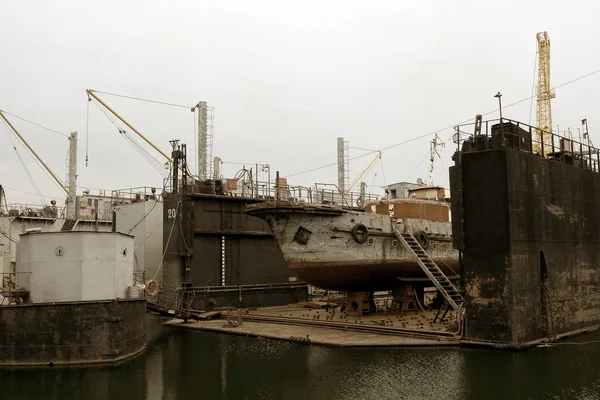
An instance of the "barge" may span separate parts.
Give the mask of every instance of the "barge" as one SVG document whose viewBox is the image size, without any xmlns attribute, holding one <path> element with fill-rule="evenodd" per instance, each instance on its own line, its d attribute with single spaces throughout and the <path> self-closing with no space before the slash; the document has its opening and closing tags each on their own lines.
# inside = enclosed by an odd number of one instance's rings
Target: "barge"
<svg viewBox="0 0 600 400">
<path fill-rule="evenodd" d="M 142 353 L 146 346 L 146 302 L 141 293 L 141 287 L 134 285 L 133 237 L 119 233 L 107 232 L 43 232 L 39 229 L 21 234 L 17 249 L 16 271 L 3 274 L 2 287 L 3 303 L 0 307 L 0 367 L 43 367 L 117 364 Z"/>
</svg>

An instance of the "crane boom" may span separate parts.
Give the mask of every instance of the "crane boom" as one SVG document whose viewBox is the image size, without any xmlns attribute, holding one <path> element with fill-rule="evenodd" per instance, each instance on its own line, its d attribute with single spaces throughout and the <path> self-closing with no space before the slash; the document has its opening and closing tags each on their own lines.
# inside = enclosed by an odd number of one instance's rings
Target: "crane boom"
<svg viewBox="0 0 600 400">
<path fill-rule="evenodd" d="M 358 176 L 350 185 L 344 192 L 349 193 L 360 180 L 371 168 L 377 160 L 381 158 L 381 153 L 382 152 L 378 151 L 376 156 L 375 157 L 371 162 Z"/>
<path fill-rule="evenodd" d="M 69 198 L 73 198 L 75 194 L 71 194 L 69 190 L 65 185 L 48 166 L 41 158 L 33 149 L 18 131 L 6 117 L 0 109 L 0 116 L 28 149 L 42 165 L 51 176 L 59 185 L 65 192 Z"/>
<path fill-rule="evenodd" d="M 540 32 L 536 35 L 538 47 L 538 72 L 537 95 L 537 115 L 536 113 L 537 140 L 536 149 L 539 153 L 541 149 L 544 154 L 548 154 L 552 149 L 552 136 L 547 133 L 552 133 L 552 122 L 551 99 L 555 97 L 555 93 L 550 84 L 550 42 L 548 34 L 545 30 L 544 32 Z"/>
<path fill-rule="evenodd" d="M 126 125 L 133 131 L 148 144 L 152 147 L 170 162 L 173 163 L 173 159 L 170 157 L 153 143 L 121 116 L 103 101 L 96 95 L 94 90 L 90 89 L 86 89 L 87 94 L 92 97 L 96 100 L 110 112 L 121 121 Z"/>
</svg>

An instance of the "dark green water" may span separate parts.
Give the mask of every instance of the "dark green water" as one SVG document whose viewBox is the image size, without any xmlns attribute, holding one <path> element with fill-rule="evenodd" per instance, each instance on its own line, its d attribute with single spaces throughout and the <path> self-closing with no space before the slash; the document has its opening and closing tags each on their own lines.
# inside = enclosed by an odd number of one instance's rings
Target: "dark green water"
<svg viewBox="0 0 600 400">
<path fill-rule="evenodd" d="M 581 345 L 565 345 L 516 353 L 494 351 L 455 349 L 343 349 L 301 345 L 283 342 L 160 327 L 156 320 L 149 320 L 150 345 L 146 354 L 120 367 L 82 370 L 0 371 L 0 399 L 287 399 L 326 400 L 391 399 L 600 399 L 600 343 Z M 600 340 L 600 333 L 575 338 L 574 342 Z"/>
</svg>

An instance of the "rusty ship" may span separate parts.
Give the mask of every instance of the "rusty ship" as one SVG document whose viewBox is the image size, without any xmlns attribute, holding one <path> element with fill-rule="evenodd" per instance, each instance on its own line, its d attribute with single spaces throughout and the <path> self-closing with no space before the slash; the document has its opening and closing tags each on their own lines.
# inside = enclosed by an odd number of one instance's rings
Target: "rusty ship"
<svg viewBox="0 0 600 400">
<path fill-rule="evenodd" d="M 362 208 L 322 204 L 308 204 L 289 201 L 274 201 L 248 206 L 249 213 L 267 221 L 289 267 L 298 278 L 313 285 L 324 289 L 352 292 L 392 290 L 404 282 L 417 286 L 431 286 L 431 282 L 407 247 L 401 243 L 395 231 L 412 234 L 449 279 L 455 280 L 459 278 L 459 255 L 452 245 L 450 214 L 450 205 L 443 188 L 430 186 L 408 190 L 408 198 L 385 199 L 366 203 Z"/>
</svg>

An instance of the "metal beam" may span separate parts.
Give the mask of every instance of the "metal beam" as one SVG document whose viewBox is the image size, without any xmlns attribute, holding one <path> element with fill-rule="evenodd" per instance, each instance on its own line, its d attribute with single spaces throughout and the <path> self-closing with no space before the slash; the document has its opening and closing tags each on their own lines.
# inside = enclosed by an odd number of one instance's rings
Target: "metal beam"
<svg viewBox="0 0 600 400">
<path fill-rule="evenodd" d="M 87 94 L 92 97 L 105 107 L 109 111 L 133 131 L 148 144 L 152 147 L 157 151 L 170 162 L 173 163 L 173 159 L 170 157 L 163 151 L 155 145 L 140 132 L 135 128 L 126 120 L 110 107 L 95 94 L 94 95 L 94 90 L 90 89 L 86 89 Z"/>
<path fill-rule="evenodd" d="M 72 195 L 64 184 L 54 173 L 48 166 L 39 156 L 21 135 L 18 131 L 6 117 L 0 109 L 0 116 L 7 124 L 19 138 L 22 142 L 27 148 L 36 158 L 65 192 L 70 198 Z"/>
</svg>

